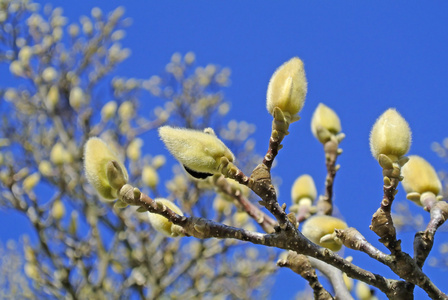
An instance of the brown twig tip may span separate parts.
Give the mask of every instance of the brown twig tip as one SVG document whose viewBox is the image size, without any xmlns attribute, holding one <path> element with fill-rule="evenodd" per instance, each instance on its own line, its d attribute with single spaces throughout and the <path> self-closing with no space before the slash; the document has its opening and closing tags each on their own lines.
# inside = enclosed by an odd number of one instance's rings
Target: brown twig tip
<svg viewBox="0 0 448 300">
<path fill-rule="evenodd" d="M 289 251 L 286 260 L 279 260 L 276 264 L 280 267 L 288 267 L 294 272 L 298 274 L 308 282 L 313 291 L 315 299 L 320 299 L 324 300 L 329 299 L 334 299 L 329 292 L 325 290 L 318 280 L 316 273 L 309 260 L 306 255 L 298 254 L 293 251 Z"/>
<path fill-rule="evenodd" d="M 390 212 L 384 210 L 382 206 L 374 213 L 371 224 L 369 228 L 373 231 L 380 237 L 379 241 L 392 251 L 401 251 L 400 241 L 396 241 L 396 230 L 393 224 L 392 218 Z"/>
<path fill-rule="evenodd" d="M 355 250 L 360 250 L 362 245 L 366 242 L 366 240 L 362 234 L 359 231 L 352 227 L 345 229 L 335 229 L 336 235 L 343 243 L 345 247 Z"/>
</svg>

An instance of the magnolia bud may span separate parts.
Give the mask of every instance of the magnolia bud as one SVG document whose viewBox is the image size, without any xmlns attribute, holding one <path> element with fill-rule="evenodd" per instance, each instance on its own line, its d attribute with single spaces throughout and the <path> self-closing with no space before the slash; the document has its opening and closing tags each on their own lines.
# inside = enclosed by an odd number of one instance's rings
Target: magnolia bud
<svg viewBox="0 0 448 300">
<path fill-rule="evenodd" d="M 355 292 L 358 299 L 363 300 L 373 300 L 374 298 L 373 293 L 370 287 L 366 283 L 359 281 L 358 281 L 356 285 L 356 289 Z"/>
<path fill-rule="evenodd" d="M 67 154 L 65 153 L 67 152 L 64 147 L 59 141 L 58 143 L 57 143 L 53 146 L 51 151 L 50 154 L 50 160 L 56 165 L 61 165 L 65 163 L 66 161 Z"/>
<path fill-rule="evenodd" d="M 28 46 L 25 46 L 21 48 L 18 55 L 19 59 L 23 64 L 23 65 L 27 66 L 29 63 L 30 59 L 33 54 L 32 48 Z"/>
<path fill-rule="evenodd" d="M 155 213 L 148 212 L 149 220 L 153 228 L 159 232 L 167 236 L 178 236 L 181 228 L 177 225 L 175 225 L 163 216 Z M 160 198 L 154 199 L 159 207 L 164 205 L 173 211 L 177 214 L 183 216 L 183 214 L 179 207 L 178 207 L 172 202 L 166 199 Z"/>
<path fill-rule="evenodd" d="M 39 183 L 40 179 L 40 174 L 38 173 L 33 173 L 25 178 L 22 184 L 23 188 L 25 192 L 29 192 L 34 189 L 35 186 Z"/>
<path fill-rule="evenodd" d="M 207 128 L 203 132 L 195 130 L 182 128 L 175 128 L 168 126 L 159 127 L 159 133 L 160 137 L 172 155 L 183 164 L 188 173 L 197 178 L 204 178 L 212 174 L 220 174 L 222 166 L 222 160 L 234 161 L 234 156 L 232 153 L 220 139 L 218 139 L 211 128 Z"/>
<path fill-rule="evenodd" d="M 270 80 L 267 92 L 267 109 L 270 114 L 274 116 L 274 108 L 277 107 L 282 110 L 286 117 L 291 120 L 294 121 L 298 119 L 297 113 L 301 110 L 304 104 L 307 91 L 307 83 L 303 63 L 299 58 L 295 57 L 282 65 L 275 71 Z"/>
<path fill-rule="evenodd" d="M 58 75 L 57 71 L 52 67 L 47 67 L 47 68 L 43 70 L 42 74 L 42 78 L 47 82 L 51 82 L 55 80 Z"/>
<path fill-rule="evenodd" d="M 117 103 L 114 101 L 108 101 L 103 107 L 101 111 L 101 116 L 103 121 L 107 121 L 112 118 L 115 114 L 117 109 Z"/>
<path fill-rule="evenodd" d="M 129 159 L 133 160 L 131 161 L 136 161 L 140 158 L 141 154 L 141 148 L 143 145 L 143 140 L 139 138 L 136 138 L 131 141 L 126 150 L 126 153 Z"/>
<path fill-rule="evenodd" d="M 54 201 L 52 209 L 52 215 L 54 219 L 59 220 L 64 217 L 65 213 L 65 207 L 62 201 L 61 200 L 57 200 L 55 201 Z"/>
<path fill-rule="evenodd" d="M 311 129 L 314 136 L 322 143 L 326 143 L 330 139 L 332 135 L 338 134 L 341 130 L 341 126 L 340 121 L 338 116 L 332 109 L 325 105 L 320 102 L 313 114 L 311 124 Z"/>
<path fill-rule="evenodd" d="M 39 163 L 38 169 L 41 174 L 47 177 L 51 176 L 53 174 L 52 167 L 52 166 L 50 162 L 46 160 L 44 160 Z"/>
<path fill-rule="evenodd" d="M 422 194 L 426 192 L 431 192 L 435 195 L 439 194 L 442 188 L 442 185 L 435 170 L 426 160 L 419 156 L 415 155 L 411 155 L 408 162 L 403 166 L 401 170 L 401 174 L 404 178 L 402 182 L 404 188 L 407 193 L 417 193 Z M 420 204 L 419 202 L 416 203 Z"/>
<path fill-rule="evenodd" d="M 81 88 L 79 87 L 75 87 L 71 89 L 69 97 L 69 101 L 70 105 L 73 109 L 78 110 L 84 102 L 84 94 Z"/>
<path fill-rule="evenodd" d="M 159 181 L 159 178 L 157 173 L 155 169 L 151 166 L 147 166 L 149 165 L 145 166 L 144 165 L 142 172 L 142 180 L 144 184 L 154 189 L 157 185 Z"/>
<path fill-rule="evenodd" d="M 123 121 L 130 120 L 132 117 L 134 113 L 134 110 L 132 102 L 128 101 L 126 101 L 122 103 L 118 109 L 118 114 Z"/>
<path fill-rule="evenodd" d="M 12 61 L 9 67 L 11 73 L 16 76 L 24 76 L 24 68 L 21 61 L 15 60 L 16 61 Z"/>
<path fill-rule="evenodd" d="M 53 110 L 56 106 L 58 103 L 60 99 L 60 95 L 59 90 L 57 85 L 53 85 L 49 90 L 47 95 L 46 102 L 47 106 L 49 110 Z"/>
<path fill-rule="evenodd" d="M 298 204 L 301 199 L 306 198 L 311 199 L 312 202 L 317 196 L 317 193 L 315 185 L 313 178 L 309 175 L 308 174 L 304 174 L 297 178 L 294 183 L 291 190 L 291 195 L 293 204 Z"/>
<path fill-rule="evenodd" d="M 117 192 L 121 185 L 127 182 L 128 178 L 127 170 L 114 152 L 109 147 L 105 142 L 98 138 L 92 137 L 87 142 L 84 149 L 84 165 L 87 179 L 92 186 L 96 189 L 99 195 L 106 199 L 113 200 L 117 198 Z"/>
<path fill-rule="evenodd" d="M 337 251 L 341 249 L 342 242 L 333 235 L 335 229 L 347 229 L 347 224 L 343 221 L 333 216 L 321 215 L 315 215 L 306 220 L 302 228 L 302 234 L 314 243 L 329 249 L 333 251 Z"/>
<path fill-rule="evenodd" d="M 370 146 L 373 157 L 378 160 L 380 153 L 389 156 L 393 161 L 397 161 L 401 157 L 405 155 L 409 150 L 411 142 L 411 131 L 407 122 L 396 110 L 391 108 L 385 111 L 377 120 L 374 125 L 370 134 Z"/>
<path fill-rule="evenodd" d="M 155 169 L 159 169 L 160 168 L 164 165 L 166 161 L 165 156 L 161 155 L 156 155 L 152 160 L 152 165 Z"/>
</svg>

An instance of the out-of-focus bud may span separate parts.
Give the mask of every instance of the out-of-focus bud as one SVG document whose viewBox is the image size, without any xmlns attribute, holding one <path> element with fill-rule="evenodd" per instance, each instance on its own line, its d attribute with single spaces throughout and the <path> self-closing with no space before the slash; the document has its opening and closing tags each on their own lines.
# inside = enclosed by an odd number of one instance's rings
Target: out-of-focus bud
<svg viewBox="0 0 448 300">
<path fill-rule="evenodd" d="M 277 107 L 281 109 L 286 118 L 292 122 L 298 119 L 297 115 L 303 107 L 307 90 L 307 82 L 305 74 L 303 62 L 298 58 L 294 57 L 279 67 L 272 76 L 269 83 L 267 93 L 267 109 L 270 114 L 274 116 L 274 108 Z"/>
<path fill-rule="evenodd" d="M 343 221 L 333 216 L 321 215 L 315 215 L 306 220 L 302 228 L 302 234 L 314 243 L 331 250 L 336 251 L 340 250 L 342 246 L 342 242 L 338 239 L 334 233 L 334 229 L 347 229 L 347 224 Z"/>
<path fill-rule="evenodd" d="M 24 76 L 24 70 L 23 65 L 21 61 L 16 60 L 12 62 L 11 63 L 9 67 L 10 72 L 14 75 L 19 77 Z"/>
<path fill-rule="evenodd" d="M 79 34 L 79 26 L 76 24 L 70 24 L 68 28 L 69 34 L 72 38 L 75 37 Z"/>
<path fill-rule="evenodd" d="M 160 168 L 166 163 L 166 159 L 165 156 L 161 155 L 156 155 L 152 160 L 152 165 L 155 169 L 159 169 Z"/>
<path fill-rule="evenodd" d="M 342 276 L 344 283 L 347 288 L 348 291 L 352 291 L 354 283 L 354 280 L 352 278 L 348 277 L 346 273 L 343 273 Z"/>
<path fill-rule="evenodd" d="M 128 101 L 124 101 L 119 107 L 118 110 L 118 114 L 123 121 L 125 121 L 129 120 L 133 117 L 134 113 L 134 108 L 132 102 Z"/>
<path fill-rule="evenodd" d="M 320 102 L 313 114 L 311 124 L 311 129 L 313 134 L 321 143 L 325 143 L 333 136 L 337 134 L 341 131 L 341 126 L 340 121 L 338 116 L 332 109 L 325 105 Z"/>
<path fill-rule="evenodd" d="M 54 201 L 51 212 L 54 219 L 59 220 L 63 218 L 65 214 L 65 207 L 62 201 L 61 200 L 58 200 Z"/>
<path fill-rule="evenodd" d="M 35 280 L 39 280 L 40 278 L 39 270 L 38 269 L 36 264 L 32 262 L 27 262 L 24 267 L 25 274 L 30 278 Z"/>
<path fill-rule="evenodd" d="M 23 180 L 23 184 L 22 184 L 24 191 L 28 193 L 29 192 L 34 189 L 35 186 L 39 183 L 40 179 L 40 174 L 36 172 L 28 176 Z"/>
<path fill-rule="evenodd" d="M 50 153 L 50 160 L 56 165 L 61 165 L 70 161 L 70 157 L 69 159 L 70 154 L 68 152 L 60 142 L 57 142 L 53 147 Z"/>
<path fill-rule="evenodd" d="M 142 174 L 142 180 L 144 184 L 154 189 L 157 185 L 159 181 L 159 178 L 156 170 L 151 166 L 146 165 L 146 166 L 143 167 Z"/>
<path fill-rule="evenodd" d="M 370 136 L 370 146 L 372 154 L 375 159 L 379 159 L 380 154 L 383 154 L 389 157 L 392 161 L 396 161 L 408 152 L 411 144 L 411 131 L 407 122 L 396 110 L 391 108 L 387 110 L 378 118 L 373 127 Z"/>
<path fill-rule="evenodd" d="M 434 195 L 438 195 L 442 189 L 442 185 L 440 180 L 435 170 L 426 160 L 419 156 L 415 155 L 411 155 L 408 162 L 401 168 L 401 173 L 404 178 L 402 182 L 404 188 L 408 195 L 407 198 L 413 201 L 417 204 L 421 206 L 420 195 L 426 193 L 433 193 Z"/>
<path fill-rule="evenodd" d="M 148 212 L 149 220 L 153 228 L 159 232 L 165 235 L 174 237 L 179 235 L 181 231 L 181 227 L 174 224 L 164 217 L 158 214 Z M 160 198 L 154 199 L 159 207 L 165 206 L 167 207 L 179 215 L 183 216 L 183 214 L 179 207 L 178 207 L 172 202 L 166 199 Z"/>
<path fill-rule="evenodd" d="M 378 299 L 374 296 L 373 291 L 366 283 L 359 281 L 357 281 L 355 292 L 359 300 L 373 300 Z"/>
<path fill-rule="evenodd" d="M 70 92 L 69 98 L 69 102 L 71 107 L 76 110 L 78 110 L 85 101 L 84 96 L 85 98 L 83 91 L 80 87 L 73 87 Z"/>
<path fill-rule="evenodd" d="M 127 148 L 126 153 L 129 159 L 130 159 L 133 161 L 137 161 L 141 156 L 141 148 L 143 145 L 143 140 L 139 138 L 135 138 L 135 139 L 131 141 Z"/>
<path fill-rule="evenodd" d="M 112 118 L 115 114 L 117 109 L 117 103 L 114 101 L 108 101 L 103 107 L 101 111 L 101 116 L 103 121 L 107 121 Z"/>
<path fill-rule="evenodd" d="M 57 105 L 59 103 L 60 97 L 59 89 L 57 85 L 54 85 L 49 89 L 46 100 L 45 104 L 46 103 L 49 110 L 54 110 L 54 109 Z"/>
<path fill-rule="evenodd" d="M 195 56 L 194 52 L 187 52 L 184 57 L 184 60 L 187 65 L 191 65 L 195 60 Z"/>
<path fill-rule="evenodd" d="M 32 48 L 28 46 L 25 46 L 21 48 L 18 55 L 19 59 L 23 65 L 27 66 L 28 65 L 29 65 L 30 58 L 32 57 L 33 53 Z"/>
<path fill-rule="evenodd" d="M 127 182 L 128 178 L 127 170 L 126 169 L 121 161 L 105 142 L 98 138 L 92 137 L 87 142 L 84 149 L 84 163 L 86 176 L 90 184 L 97 190 L 98 194 L 105 199 L 112 200 L 116 199 L 118 190 Z"/>
<path fill-rule="evenodd" d="M 52 67 L 46 67 L 42 73 L 42 78 L 43 78 L 45 82 L 52 82 L 57 78 L 58 74 L 56 70 Z"/>
<path fill-rule="evenodd" d="M 302 199 L 306 198 L 311 200 L 312 203 L 317 196 L 317 192 L 313 178 L 309 175 L 305 174 L 300 176 L 295 180 L 291 190 L 291 195 L 293 204 L 298 204 Z"/>
<path fill-rule="evenodd" d="M 222 166 L 223 160 L 234 161 L 234 156 L 232 153 L 220 139 L 218 139 L 211 128 L 204 129 L 204 132 L 182 128 L 175 128 L 168 126 L 159 127 L 159 133 L 160 137 L 170 152 L 178 161 L 182 163 L 189 174 L 197 178 L 205 178 L 210 175 L 215 174 L 220 174 Z"/>
<path fill-rule="evenodd" d="M 230 214 L 232 206 L 232 203 L 224 198 L 218 195 L 217 195 L 214 200 L 213 204 L 213 208 L 219 213 L 227 215 Z"/>
</svg>

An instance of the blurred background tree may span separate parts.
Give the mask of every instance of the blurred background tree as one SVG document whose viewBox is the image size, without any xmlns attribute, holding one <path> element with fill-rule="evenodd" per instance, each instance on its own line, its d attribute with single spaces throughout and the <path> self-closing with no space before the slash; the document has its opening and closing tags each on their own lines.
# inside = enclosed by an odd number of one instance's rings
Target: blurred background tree
<svg viewBox="0 0 448 300">
<path fill-rule="evenodd" d="M 167 238 L 149 227 L 146 214 L 138 214 L 135 207 L 114 208 L 113 204 L 101 201 L 85 178 L 82 165 L 83 146 L 89 137 L 98 136 L 107 141 L 122 158 L 129 170 L 130 182 L 152 197 L 164 197 L 176 202 L 185 214 L 199 216 L 250 230 L 260 230 L 255 221 L 246 214 L 232 196 L 237 189 L 249 199 L 257 200 L 255 194 L 235 184 L 230 193 L 222 190 L 211 181 L 199 181 L 186 174 L 179 165 L 159 154 L 142 152 L 143 143 L 154 143 L 156 129 L 164 124 L 199 129 L 212 126 L 237 157 L 238 165 L 242 170 L 252 170 L 262 158 L 255 151 L 254 126 L 243 121 L 227 120 L 230 104 L 222 91 L 230 84 L 230 69 L 213 64 L 199 65 L 193 52 L 173 54 L 164 71 L 145 79 L 118 77 L 116 67 L 129 56 L 131 51 L 120 44 L 131 21 L 124 17 L 124 8 L 119 8 L 109 13 L 94 7 L 90 16 L 82 16 L 79 22 L 69 23 L 62 10 L 24 0 L 2 0 L 0 4 L 0 63 L 9 69 L 9 76 L 15 80 L 13 85 L 5 86 L 0 82 L 1 127 L 0 132 L 0 207 L 3 211 L 20 213 L 33 229 L 29 234 L 0 246 L 0 271 L 4 276 L 0 277 L 1 298 L 38 298 L 109 299 L 135 297 L 155 299 L 206 298 L 258 299 L 269 297 L 279 252 L 231 240 L 181 238 Z M 423 217 L 417 219 L 404 204 L 397 207 L 397 225 L 403 229 L 424 230 Z M 432 145 L 435 151 L 446 160 L 448 147 L 446 143 Z M 431 258 L 430 263 L 440 265 L 448 248 L 442 244 L 442 255 Z M 163 105 L 142 102 L 142 98 L 163 99 Z M 308 290 L 298 297 L 309 297 L 313 294 Z"/>
</svg>

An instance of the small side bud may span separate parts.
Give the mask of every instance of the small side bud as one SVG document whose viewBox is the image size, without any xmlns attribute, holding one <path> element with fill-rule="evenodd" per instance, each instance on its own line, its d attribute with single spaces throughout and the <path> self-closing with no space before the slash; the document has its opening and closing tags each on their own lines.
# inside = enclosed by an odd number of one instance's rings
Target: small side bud
<svg viewBox="0 0 448 300">
<path fill-rule="evenodd" d="M 422 194 L 427 192 L 431 192 L 435 195 L 439 194 L 442 188 L 441 182 L 434 168 L 423 158 L 419 156 L 415 155 L 411 155 L 408 162 L 401 168 L 401 173 L 404 178 L 402 182 L 403 186 L 405 190 L 408 194 L 408 199 L 413 200 L 417 200 L 416 194 Z M 421 205 L 420 201 L 413 201 L 419 205 Z"/>
<path fill-rule="evenodd" d="M 126 169 L 123 164 L 105 142 L 98 138 L 92 137 L 87 142 L 84 149 L 84 165 L 87 179 L 92 186 L 96 189 L 99 195 L 105 199 L 112 200 L 116 199 L 118 189 L 128 181 L 128 175 Z"/>
<path fill-rule="evenodd" d="M 299 117 L 297 115 L 303 107 L 307 91 L 307 82 L 305 74 L 303 62 L 298 58 L 294 57 L 279 67 L 272 76 L 269 83 L 267 93 L 267 109 L 270 114 L 274 116 L 274 108 L 277 107 L 282 110 L 289 120 L 294 121 Z"/>
<path fill-rule="evenodd" d="M 189 173 L 197 178 L 204 178 L 211 174 L 220 174 L 223 167 L 222 161 L 224 159 L 230 162 L 234 162 L 234 154 L 226 147 L 224 143 L 213 134 L 190 129 L 180 128 L 175 128 L 168 126 L 164 126 L 159 129 L 159 135 L 167 148 L 170 152 L 185 168 Z M 202 174 L 208 175 L 203 177 Z"/>
<path fill-rule="evenodd" d="M 158 214 L 148 212 L 149 221 L 154 229 L 163 234 L 167 236 L 175 236 L 179 235 L 180 229 L 178 225 L 175 225 L 166 218 Z M 166 206 L 177 214 L 183 216 L 183 214 L 179 207 L 178 207 L 172 202 L 166 199 L 160 198 L 155 199 L 158 207 Z"/>
<path fill-rule="evenodd" d="M 386 111 L 378 118 L 373 127 L 370 136 L 370 146 L 373 157 L 378 160 L 381 153 L 382 154 L 387 155 L 394 161 L 396 161 L 408 152 L 411 144 L 411 131 L 407 122 L 396 110 L 391 108 Z"/>
<path fill-rule="evenodd" d="M 335 229 L 347 229 L 347 224 L 343 221 L 335 217 L 323 215 L 315 215 L 306 220 L 302 227 L 302 231 L 303 235 L 316 244 L 329 249 L 333 251 L 337 251 L 341 249 L 342 243 L 339 239 L 335 238 L 329 239 L 329 237 L 335 237 L 334 232 Z"/>
<path fill-rule="evenodd" d="M 309 175 L 308 174 L 304 174 L 297 178 L 294 183 L 291 190 L 291 195 L 293 204 L 298 204 L 301 199 L 306 198 L 313 200 L 317 197 L 317 192 L 313 178 Z"/>
<path fill-rule="evenodd" d="M 340 120 L 338 116 L 332 109 L 325 105 L 320 102 L 313 114 L 311 124 L 311 129 L 314 136 L 322 143 L 326 143 L 332 136 L 336 136 L 341 130 L 341 125 Z"/>
<path fill-rule="evenodd" d="M 62 201 L 60 200 L 56 200 L 53 204 L 51 213 L 54 219 L 59 220 L 63 218 L 65 214 L 65 207 Z"/>
</svg>

